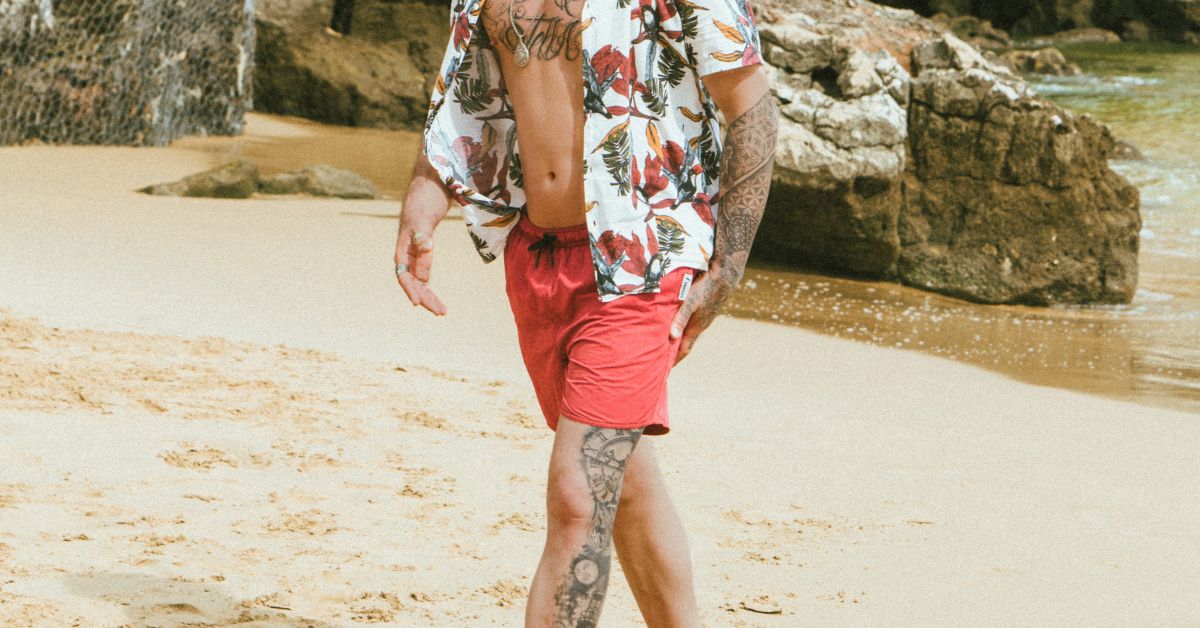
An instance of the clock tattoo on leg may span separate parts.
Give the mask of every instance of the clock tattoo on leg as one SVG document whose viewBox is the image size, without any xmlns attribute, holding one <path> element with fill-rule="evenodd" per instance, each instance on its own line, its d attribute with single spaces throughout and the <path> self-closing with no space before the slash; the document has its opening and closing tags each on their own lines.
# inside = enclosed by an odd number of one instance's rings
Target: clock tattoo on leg
<svg viewBox="0 0 1200 628">
<path fill-rule="evenodd" d="M 594 505 L 591 527 L 584 545 L 571 562 L 571 567 L 556 592 L 555 601 L 558 611 L 555 626 L 562 628 L 591 628 L 596 626 L 606 593 L 611 563 L 611 537 L 626 465 L 642 433 L 642 429 L 624 430 L 589 427 L 582 440 L 580 461 Z"/>
</svg>

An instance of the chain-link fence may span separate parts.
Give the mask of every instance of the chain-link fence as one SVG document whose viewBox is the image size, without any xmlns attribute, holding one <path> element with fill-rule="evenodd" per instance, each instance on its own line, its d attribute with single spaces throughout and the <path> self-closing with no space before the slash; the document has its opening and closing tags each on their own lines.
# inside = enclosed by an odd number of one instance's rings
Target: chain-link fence
<svg viewBox="0 0 1200 628">
<path fill-rule="evenodd" d="M 163 145 L 178 137 L 193 134 L 240 134 L 246 109 L 250 108 L 254 42 L 254 0 L 0 0 L 0 145 L 40 141 L 49 143 Z"/>
</svg>

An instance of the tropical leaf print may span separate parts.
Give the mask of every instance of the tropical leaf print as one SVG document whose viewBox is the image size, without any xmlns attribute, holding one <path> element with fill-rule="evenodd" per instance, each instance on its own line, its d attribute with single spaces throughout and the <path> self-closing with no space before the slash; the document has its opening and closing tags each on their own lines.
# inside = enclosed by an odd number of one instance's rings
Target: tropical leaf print
<svg viewBox="0 0 1200 628">
<path fill-rule="evenodd" d="M 484 56 L 478 64 L 477 76 L 457 81 L 455 85 L 455 98 L 464 113 L 475 114 L 482 112 L 492 107 L 496 96 L 490 77 L 488 57 Z M 463 65 L 459 69 L 460 73 L 468 72 L 470 68 L 470 60 L 472 56 L 468 54 L 464 59 Z"/>
<path fill-rule="evenodd" d="M 681 115 L 693 122 L 698 123 L 704 120 L 704 115 L 698 112 L 694 112 L 686 106 L 679 106 L 678 109 Z"/>
<path fill-rule="evenodd" d="M 716 26 L 726 38 L 738 44 L 745 44 L 746 41 L 737 28 L 733 26 L 724 23 L 719 20 L 714 19 L 713 22 Z"/>
<path fill-rule="evenodd" d="M 697 5 L 687 0 L 675 0 L 676 9 L 681 20 L 683 38 L 696 38 L 698 31 L 698 19 L 696 13 Z"/>
<path fill-rule="evenodd" d="M 643 101 L 651 112 L 659 116 L 665 116 L 668 107 L 665 86 L 662 82 L 657 79 L 649 79 L 641 84 L 646 88 L 640 92 Z"/>
<path fill-rule="evenodd" d="M 685 76 L 686 70 L 686 63 L 684 59 L 673 46 L 668 46 L 663 48 L 663 53 L 658 58 L 657 69 L 659 78 L 674 87 L 678 87 L 682 82 Z"/>
<path fill-rule="evenodd" d="M 582 69 L 585 89 L 584 98 L 585 111 L 597 113 L 607 118 L 613 117 L 604 101 L 604 95 L 617 79 L 620 74 L 615 70 L 605 74 L 602 79 L 600 73 L 593 63 L 593 59 L 586 49 L 583 53 Z"/>
<path fill-rule="evenodd" d="M 658 245 L 659 249 L 673 255 L 677 255 L 683 252 L 685 241 L 685 232 L 679 222 L 666 216 L 657 216 L 656 220 Z"/>
<path fill-rule="evenodd" d="M 672 266 L 704 267 L 713 248 L 722 140 L 716 108 L 700 77 L 708 72 L 758 63 L 759 38 L 746 0 L 605 0 L 595 7 L 575 32 L 582 69 L 586 145 L 582 157 L 585 208 L 597 288 L 603 302 L 625 295 L 660 290 L 660 279 Z M 451 35 L 426 115 L 426 154 L 457 201 L 469 207 L 467 226 L 474 246 L 485 262 L 498 258 L 502 244 L 526 205 L 522 160 L 509 92 L 487 30 L 479 20 L 484 0 L 451 0 Z"/>
<path fill-rule="evenodd" d="M 494 253 L 488 252 L 485 250 L 487 247 L 486 242 L 481 238 L 472 230 L 468 230 L 471 239 L 475 249 L 486 262 L 490 262 L 495 260 L 496 256 Z"/>
<path fill-rule="evenodd" d="M 602 295 L 618 295 L 623 293 L 616 283 L 615 274 L 624 260 L 624 254 L 613 263 L 608 262 L 595 241 L 591 241 L 590 245 L 597 282 L 598 291 Z"/>
<path fill-rule="evenodd" d="M 521 165 L 521 157 L 517 149 L 517 142 L 516 125 L 514 124 L 509 127 L 506 138 L 506 147 L 508 152 L 509 158 L 508 170 L 509 178 L 516 187 L 524 188 L 523 173 Z"/>
<path fill-rule="evenodd" d="M 617 186 L 620 195 L 628 195 L 631 189 L 629 175 L 631 157 L 631 148 L 628 130 L 629 122 L 626 121 L 611 130 L 604 140 L 595 150 L 601 150 L 606 169 L 610 176 L 612 185 Z"/>
</svg>

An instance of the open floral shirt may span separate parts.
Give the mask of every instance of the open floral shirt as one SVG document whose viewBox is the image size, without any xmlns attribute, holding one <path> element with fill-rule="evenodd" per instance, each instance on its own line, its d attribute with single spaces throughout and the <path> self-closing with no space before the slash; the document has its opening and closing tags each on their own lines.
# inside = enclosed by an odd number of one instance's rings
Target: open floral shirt
<svg viewBox="0 0 1200 628">
<path fill-rule="evenodd" d="M 759 35 L 747 0 L 585 0 L 581 14 L 585 120 L 583 165 L 586 218 L 599 298 L 606 302 L 627 294 L 659 291 L 659 280 L 668 269 L 680 266 L 706 269 L 713 251 L 721 144 L 717 110 L 699 78 L 710 73 L 761 63 Z M 483 0 L 451 0 L 451 35 L 431 99 L 425 130 L 425 155 L 462 208 L 469 233 L 484 262 L 497 258 L 525 203 L 516 128 L 495 52 L 485 29 L 477 25 Z"/>
</svg>

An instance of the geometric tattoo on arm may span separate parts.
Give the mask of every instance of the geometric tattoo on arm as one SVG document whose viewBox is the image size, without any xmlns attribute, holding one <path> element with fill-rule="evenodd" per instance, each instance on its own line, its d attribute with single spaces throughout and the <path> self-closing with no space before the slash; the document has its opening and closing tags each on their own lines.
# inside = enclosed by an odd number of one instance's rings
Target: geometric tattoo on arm
<svg viewBox="0 0 1200 628">
<path fill-rule="evenodd" d="M 715 227 L 714 261 L 719 269 L 704 285 L 704 297 L 696 295 L 702 303 L 691 315 L 699 324 L 700 329 L 706 329 L 718 313 L 719 306 L 735 289 L 743 276 L 751 248 L 765 209 L 771 183 L 779 120 L 775 97 L 768 90 L 756 103 L 729 124 L 725 134 L 720 166 L 720 191 L 717 197 L 717 219 Z"/>
<path fill-rule="evenodd" d="M 573 558 L 568 571 L 555 593 L 556 617 L 555 628 L 593 628 L 597 625 L 607 590 L 611 564 L 611 538 L 626 465 L 642 433 L 642 428 L 621 430 L 608 428 L 589 427 L 581 442 L 580 461 L 594 505 L 593 515 L 587 538 L 583 546 Z"/>
</svg>

